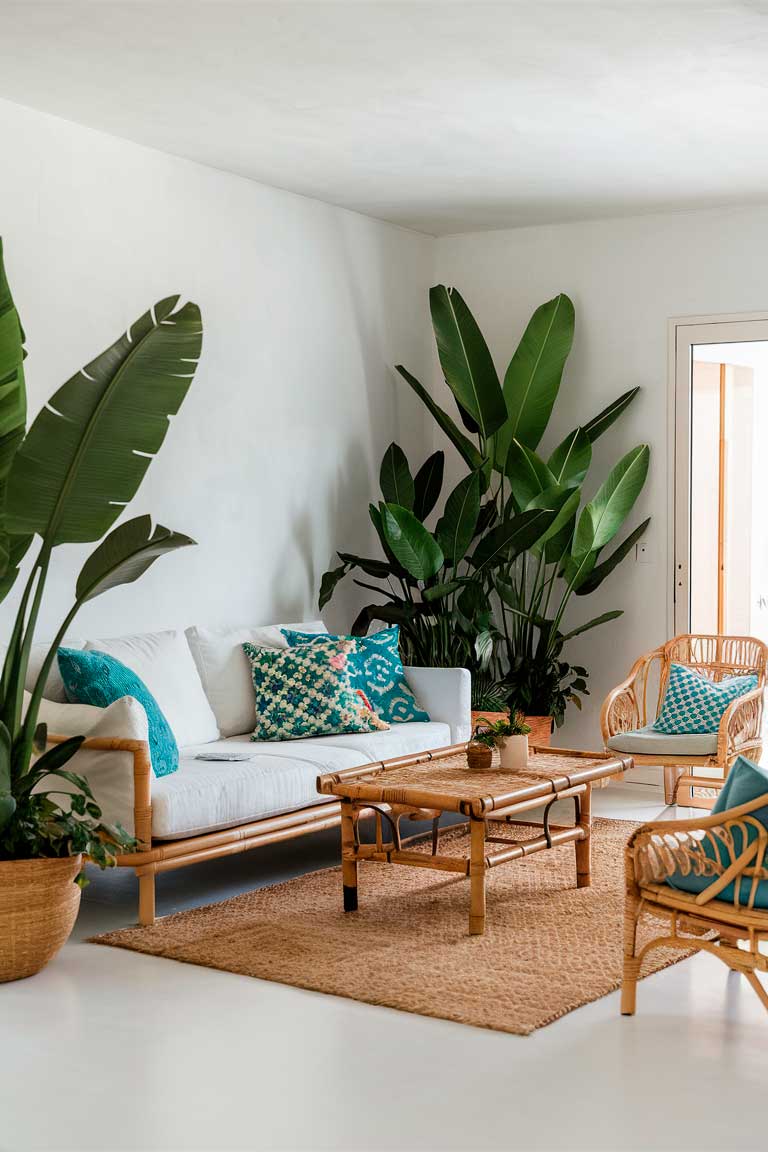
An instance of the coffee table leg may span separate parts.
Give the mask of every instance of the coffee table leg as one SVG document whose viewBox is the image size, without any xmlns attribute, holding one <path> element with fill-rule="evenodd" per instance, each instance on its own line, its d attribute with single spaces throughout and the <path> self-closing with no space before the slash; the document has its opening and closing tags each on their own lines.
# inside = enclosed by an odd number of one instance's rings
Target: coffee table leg
<svg viewBox="0 0 768 1152">
<path fill-rule="evenodd" d="M 342 800 L 341 805 L 342 876 L 343 884 L 343 906 L 345 912 L 358 911 L 358 862 L 354 855 L 355 849 L 354 818 L 354 807 L 351 802 Z"/>
<path fill-rule="evenodd" d="M 485 852 L 485 840 L 486 828 L 485 821 L 481 819 L 470 818 L 470 905 L 469 934 L 483 934 L 485 927 L 486 899 L 485 887 L 486 875 Z"/>
<path fill-rule="evenodd" d="M 587 887 L 591 885 L 591 784 L 588 784 L 585 792 L 580 799 L 580 813 L 579 826 L 585 830 L 585 838 L 575 842 L 575 847 L 577 878 L 577 888 Z"/>
</svg>

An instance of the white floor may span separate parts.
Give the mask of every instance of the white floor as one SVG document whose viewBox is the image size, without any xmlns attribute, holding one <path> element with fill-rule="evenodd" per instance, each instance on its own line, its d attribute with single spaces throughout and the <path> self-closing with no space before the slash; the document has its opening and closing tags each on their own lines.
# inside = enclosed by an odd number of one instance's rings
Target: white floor
<svg viewBox="0 0 768 1152">
<path fill-rule="evenodd" d="M 524 1039 L 480 1030 L 81 942 L 89 934 L 131 922 L 135 914 L 133 878 L 124 873 L 97 878 L 87 891 L 74 938 L 47 970 L 32 979 L 0 988 L 0 1148 L 5 1152 L 28 1150 L 287 1150 L 476 1149 L 653 1150 L 765 1149 L 765 1094 L 768 1083 L 768 1019 L 748 985 L 710 956 L 687 960 L 641 983 L 636 1018 L 621 1018 L 615 993 Z M 337 850 L 334 834 L 320 836 L 165 876 L 159 886 L 159 913 L 163 914 L 334 862 Z M 595 794 L 596 813 L 634 819 L 654 818 L 664 807 L 656 790 L 623 784 Z"/>
</svg>

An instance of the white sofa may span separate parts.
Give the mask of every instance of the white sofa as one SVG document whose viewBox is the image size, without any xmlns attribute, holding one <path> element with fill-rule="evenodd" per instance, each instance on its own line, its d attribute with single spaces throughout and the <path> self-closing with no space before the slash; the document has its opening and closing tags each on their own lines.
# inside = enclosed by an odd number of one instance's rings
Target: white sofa
<svg viewBox="0 0 768 1152">
<path fill-rule="evenodd" d="M 39 719 L 47 724 L 51 742 L 77 733 L 88 738 L 69 766 L 86 776 L 107 822 L 120 823 L 143 843 L 139 855 L 120 857 L 119 864 L 135 868 L 140 882 L 140 921 L 148 924 L 154 917 L 154 878 L 157 872 L 338 824 L 339 803 L 316 792 L 316 777 L 323 773 L 464 742 L 470 737 L 470 674 L 464 669 L 406 668 L 409 685 L 431 721 L 393 724 L 387 731 L 276 742 L 253 742 L 249 735 L 254 723 L 253 691 L 249 666 L 240 644 L 245 640 L 278 648 L 286 645 L 278 624 L 262 628 L 188 629 L 186 633 L 158 633 L 112 641 L 65 640 L 65 647 L 91 647 L 110 652 L 140 674 L 172 725 L 180 751 L 179 770 L 168 776 L 155 779 L 150 766 L 145 709 L 128 696 L 103 709 L 68 703 L 57 670 L 49 678 Z M 248 761 L 218 762 L 195 759 L 202 752 L 234 751 L 248 753 Z M 324 625 L 317 621 L 285 627 L 324 632 Z M 40 661 L 34 653 L 28 684 L 30 688 Z M 187 744 L 188 734 L 199 739 Z"/>
</svg>

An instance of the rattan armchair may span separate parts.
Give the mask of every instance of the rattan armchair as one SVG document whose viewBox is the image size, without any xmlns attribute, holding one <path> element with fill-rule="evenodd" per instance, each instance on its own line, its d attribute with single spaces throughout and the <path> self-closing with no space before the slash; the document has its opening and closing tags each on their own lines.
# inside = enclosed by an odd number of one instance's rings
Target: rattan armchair
<svg viewBox="0 0 768 1152">
<path fill-rule="evenodd" d="M 695 795 L 694 788 L 721 788 L 734 760 L 743 753 L 756 762 L 762 754 L 762 723 L 768 647 L 756 638 L 718 635 L 679 635 L 637 660 L 626 680 L 611 691 L 604 702 L 601 714 L 603 744 L 621 733 L 633 731 L 651 723 L 658 715 L 672 663 L 681 664 L 716 681 L 728 676 L 752 673 L 757 676 L 758 688 L 735 700 L 726 710 L 721 721 L 715 752 L 707 755 L 644 755 L 632 752 L 636 766 L 651 765 L 663 767 L 666 804 L 678 802 L 693 807 L 711 808 L 713 799 Z M 720 776 L 696 775 L 695 768 L 718 768 Z"/>
<path fill-rule="evenodd" d="M 621 1014 L 634 1015 L 636 1003 L 636 986 L 644 956 L 657 947 L 710 952 L 749 980 L 764 1006 L 768 1009 L 768 994 L 756 974 L 768 971 L 768 955 L 759 951 L 760 942 L 768 940 L 768 910 L 753 907 L 759 881 L 768 881 L 766 862 L 768 829 L 750 813 L 768 804 L 767 795 L 717 814 L 684 821 L 660 821 L 643 825 L 631 836 L 625 852 L 626 888 L 623 979 L 621 998 Z M 664 879 L 677 874 L 698 876 L 712 881 L 697 895 L 668 886 Z M 637 949 L 637 927 L 644 915 L 667 922 L 667 929 Z M 720 896 L 733 883 L 733 899 L 724 900 Z M 747 829 L 753 838 L 748 844 Z"/>
</svg>

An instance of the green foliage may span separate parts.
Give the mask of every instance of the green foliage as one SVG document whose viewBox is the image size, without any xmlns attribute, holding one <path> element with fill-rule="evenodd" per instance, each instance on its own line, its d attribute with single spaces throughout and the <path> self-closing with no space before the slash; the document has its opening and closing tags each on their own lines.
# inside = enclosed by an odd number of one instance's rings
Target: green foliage
<svg viewBox="0 0 768 1152">
<path fill-rule="evenodd" d="M 115 853 L 132 850 L 137 842 L 121 828 L 106 825 L 85 777 L 64 768 L 83 742 L 76 736 L 46 750 L 46 730 L 37 722 L 44 686 L 60 643 L 82 604 L 110 589 L 137 580 L 161 555 L 195 543 L 141 515 L 112 529 L 85 562 L 77 581 L 75 599 L 46 655 L 24 711 L 24 690 L 31 648 L 55 548 L 62 543 L 97 541 L 104 537 L 137 490 L 190 386 L 201 350 L 202 330 L 199 308 L 190 302 L 178 308 L 178 296 L 161 300 L 113 344 L 57 390 L 24 435 L 26 405 L 22 368 L 23 336 L 4 272 L 0 245 L 0 598 L 9 592 L 18 575 L 18 566 L 36 536 L 39 541 L 8 643 L 0 681 L 0 860 L 85 853 L 102 868 L 114 863 Z"/>
<path fill-rule="evenodd" d="M 526 724 L 524 715 L 520 713 L 510 713 L 509 718 L 493 721 L 481 716 L 476 723 L 473 735 L 473 740 L 493 748 L 502 745 L 505 739 L 511 736 L 528 735 L 532 729 Z"/>
<path fill-rule="evenodd" d="M 361 634 L 375 622 L 400 624 L 403 659 L 414 664 L 469 667 L 473 675 L 473 706 L 494 712 L 509 703 L 514 711 L 551 716 L 561 725 L 569 702 L 578 707 L 587 691 L 587 670 L 562 658 L 566 643 L 622 614 L 611 609 L 567 631 L 563 622 L 571 599 L 595 591 L 629 553 L 649 524 L 647 519 L 605 557 L 603 551 L 621 531 L 645 484 L 650 454 L 646 445 L 635 447 L 619 461 L 591 499 L 585 499 L 595 440 L 610 428 L 638 394 L 632 388 L 561 440 L 545 459 L 537 450 L 554 409 L 574 334 L 574 308 L 564 293 L 536 308 L 500 384 L 487 344 L 463 297 L 455 290 L 438 284 L 429 295 L 438 354 L 446 383 L 469 437 L 402 364 L 396 369 L 425 405 L 467 468 L 448 496 L 432 533 L 423 523 L 438 501 L 444 464 L 430 456 L 413 480 L 403 450 L 391 444 L 381 467 L 382 503 L 370 511 L 386 559 L 374 563 L 339 552 L 340 565 L 323 575 L 319 606 L 325 606 L 341 580 L 356 567 L 385 584 L 357 583 L 377 591 L 388 603 L 366 605 L 353 626 Z M 439 482 L 427 478 L 439 470 Z"/>
</svg>

